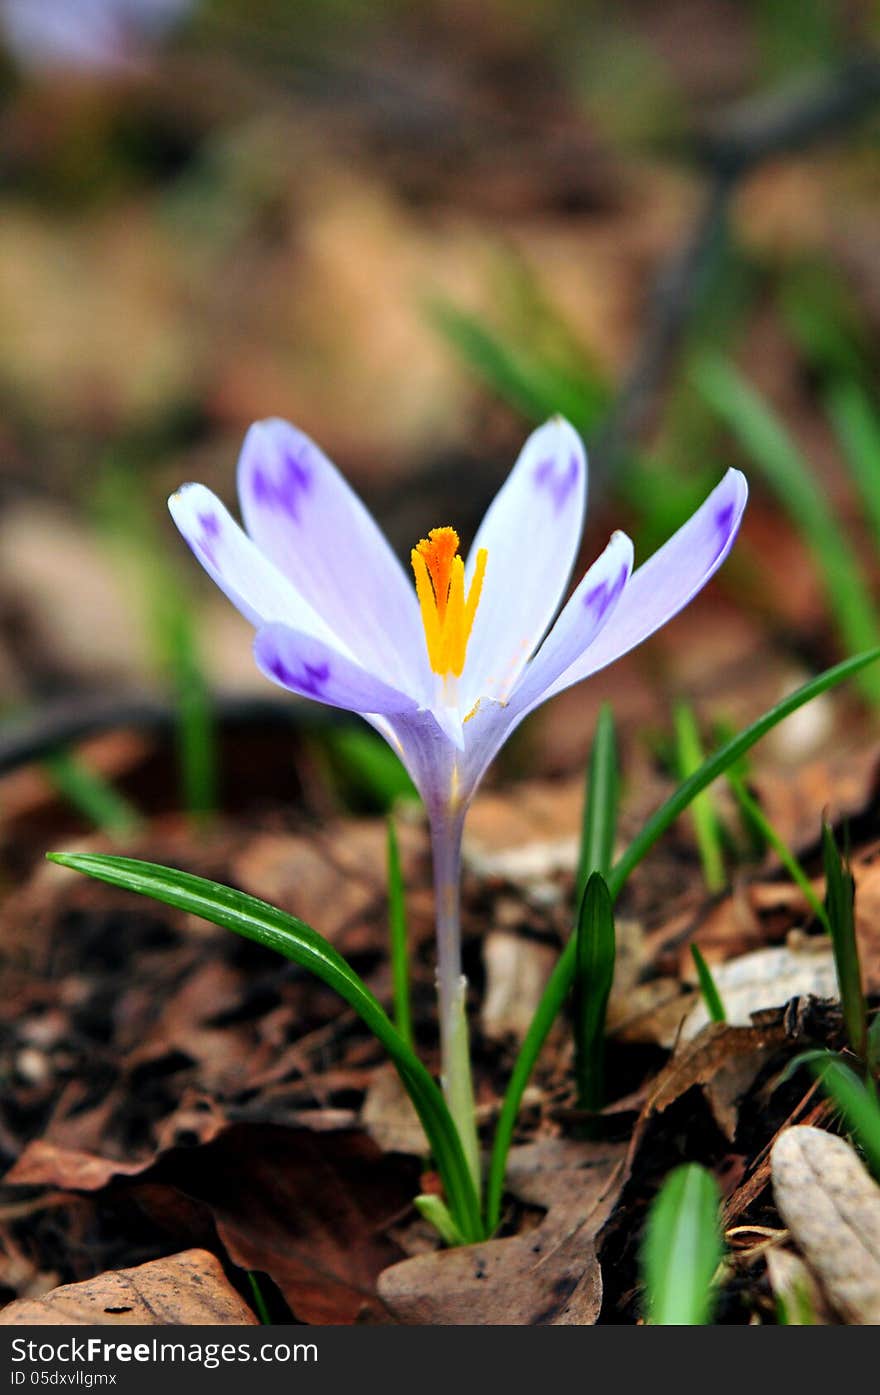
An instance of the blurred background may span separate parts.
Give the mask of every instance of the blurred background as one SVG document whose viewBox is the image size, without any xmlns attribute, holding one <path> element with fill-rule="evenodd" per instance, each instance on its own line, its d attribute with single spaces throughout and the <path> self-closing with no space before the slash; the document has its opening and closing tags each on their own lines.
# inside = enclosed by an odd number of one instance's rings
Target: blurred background
<svg viewBox="0 0 880 1395">
<path fill-rule="evenodd" d="M 202 479 L 233 505 L 234 464 L 243 433 L 254 418 L 282 414 L 314 435 L 360 490 L 402 554 L 430 527 L 452 522 L 466 541 L 533 423 L 560 409 L 586 434 L 594 471 L 584 562 L 618 525 L 632 532 L 642 558 L 680 524 L 731 463 L 747 469 L 754 493 L 741 543 L 708 594 L 646 649 L 534 720 L 506 755 L 504 771 L 556 774 L 582 767 L 598 702 L 613 693 L 619 723 L 641 731 L 668 726 L 669 698 L 684 695 L 713 721 L 751 717 L 806 672 L 878 640 L 880 501 L 876 353 L 880 324 L 880 24 L 875 5 L 848 0 L 499 0 L 477 6 L 458 0 L 299 0 L 0 0 L 0 758 L 7 809 L 29 810 L 48 779 L 75 806 L 109 815 L 101 775 L 121 786 L 137 768 L 144 805 L 209 804 L 290 779 L 273 724 L 283 700 L 252 667 L 249 629 L 200 573 L 169 522 L 164 499 L 184 479 Z M 370 741 L 333 737 L 333 766 L 371 802 L 391 776 Z M 176 731 L 180 785 L 143 779 L 144 730 Z M 833 720 L 819 704 L 800 731 L 796 755 L 822 750 Z M 867 677 L 846 734 L 862 740 L 880 683 Z M 235 722 L 268 744 L 217 750 L 216 731 Z M 66 743 L 105 730 L 116 732 L 72 759 Z M 297 776 L 307 789 L 315 769 L 300 752 Z M 140 736 L 119 741 L 128 716 Z"/>
</svg>

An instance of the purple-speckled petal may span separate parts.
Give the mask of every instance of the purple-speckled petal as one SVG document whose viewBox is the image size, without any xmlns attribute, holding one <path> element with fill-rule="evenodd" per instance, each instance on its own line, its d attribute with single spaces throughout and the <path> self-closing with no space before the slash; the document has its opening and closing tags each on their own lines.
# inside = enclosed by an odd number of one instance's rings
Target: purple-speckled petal
<svg viewBox="0 0 880 1395">
<path fill-rule="evenodd" d="M 557 416 L 530 435 L 512 472 L 489 508 L 469 553 L 467 572 L 472 573 L 478 549 L 486 548 L 488 555 L 485 578 L 460 686 L 462 710 L 467 711 L 479 697 L 506 698 L 549 626 L 565 592 L 580 541 L 586 498 L 586 459 L 580 437 L 568 423 Z"/>
<path fill-rule="evenodd" d="M 368 511 L 336 469 L 309 437 L 282 420 L 272 419 L 254 424 L 246 436 L 238 465 L 238 485 L 244 525 L 258 546 L 322 617 L 360 664 L 409 692 L 423 696 L 431 679 L 414 587 Z"/>
<path fill-rule="evenodd" d="M 261 628 L 255 637 L 254 652 L 258 666 L 265 676 L 281 686 L 300 695 L 325 704 L 354 712 L 386 715 L 416 713 L 418 705 L 415 700 L 367 671 L 332 645 L 283 624 L 274 623 Z"/>
<path fill-rule="evenodd" d="M 186 484 L 169 499 L 169 509 L 178 528 L 205 569 L 243 615 L 257 628 L 271 621 L 281 621 L 318 636 L 332 640 L 332 633 L 321 618 L 247 536 L 212 492 L 201 484 Z"/>
<path fill-rule="evenodd" d="M 610 623 L 598 635 L 595 641 L 547 688 L 546 697 L 550 697 L 607 666 L 641 643 L 683 609 L 706 584 L 725 560 L 736 537 L 748 497 L 748 487 L 744 474 L 732 468 L 698 510 L 651 558 L 634 572 Z"/>
<path fill-rule="evenodd" d="M 602 554 L 588 570 L 551 629 L 540 648 L 524 671 L 511 696 L 509 706 L 517 716 L 524 715 L 542 700 L 548 687 L 575 662 L 594 641 L 606 624 L 614 628 L 615 614 L 631 575 L 633 563 L 633 544 L 625 533 L 616 531 Z"/>
<path fill-rule="evenodd" d="M 544 701 L 548 688 L 596 638 L 606 625 L 611 629 L 631 574 L 633 558 L 632 541 L 619 530 L 614 534 L 605 550 L 585 574 L 535 656 L 525 670 L 509 699 L 504 704 L 484 697 L 464 723 L 465 753 L 460 765 L 461 781 L 470 796 L 491 761 L 519 723 Z"/>
</svg>

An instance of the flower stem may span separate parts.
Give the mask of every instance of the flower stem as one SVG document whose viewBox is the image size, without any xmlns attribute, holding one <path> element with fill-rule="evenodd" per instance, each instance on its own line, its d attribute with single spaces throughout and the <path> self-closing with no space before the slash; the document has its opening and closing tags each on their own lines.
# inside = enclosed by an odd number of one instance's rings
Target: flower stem
<svg viewBox="0 0 880 1395">
<path fill-rule="evenodd" d="M 441 1044 L 442 1083 L 447 1105 L 457 1129 L 478 1193 L 480 1189 L 480 1165 L 471 1070 L 466 1003 L 467 982 L 462 972 L 460 916 L 461 852 L 463 814 L 453 816 L 438 816 L 431 819 L 438 952 L 437 981 Z"/>
</svg>

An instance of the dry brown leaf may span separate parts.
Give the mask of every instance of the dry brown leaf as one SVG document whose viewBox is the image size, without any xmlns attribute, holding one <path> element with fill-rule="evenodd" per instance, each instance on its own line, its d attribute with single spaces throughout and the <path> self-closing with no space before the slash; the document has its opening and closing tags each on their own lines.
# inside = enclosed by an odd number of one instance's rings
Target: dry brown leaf
<svg viewBox="0 0 880 1395">
<path fill-rule="evenodd" d="M 601 1275 L 592 1237 L 577 1230 L 562 1239 L 541 1227 L 525 1234 L 413 1257 L 384 1271 L 379 1280 L 379 1294 L 398 1319 L 405 1324 L 460 1325 L 591 1325 L 599 1315 L 602 1294 Z"/>
<path fill-rule="evenodd" d="M 728 1025 L 749 1025 L 753 1013 L 784 1005 L 792 999 L 809 995 L 819 998 L 837 998 L 838 992 L 832 947 L 827 937 L 803 937 L 792 945 L 768 947 L 711 966 L 713 978 L 720 993 Z M 709 1014 L 701 997 L 695 1004 L 682 1026 L 682 1041 L 692 1040 L 709 1022 Z"/>
<path fill-rule="evenodd" d="M 28 1146 L 6 1174 L 3 1180 L 6 1185 L 49 1186 L 85 1192 L 100 1190 L 116 1177 L 138 1175 L 148 1164 L 142 1163 L 128 1163 L 103 1157 L 86 1151 L 62 1146 L 45 1139 L 36 1139 Z"/>
<path fill-rule="evenodd" d="M 509 1237 L 413 1257 L 386 1270 L 379 1278 L 379 1293 L 396 1317 L 406 1324 L 461 1325 L 588 1325 L 596 1321 L 601 1306 L 602 1284 L 594 1240 L 616 1202 L 622 1180 L 622 1148 L 612 1145 L 544 1139 L 511 1151 L 508 1172 L 508 1188 L 526 1202 L 548 1208 L 546 1217 L 537 1228 Z"/>
<path fill-rule="evenodd" d="M 551 946 L 515 933 L 496 929 L 486 936 L 482 945 L 486 982 L 480 1017 L 483 1033 L 493 1041 L 510 1037 L 521 1039 L 527 1032 L 559 953 Z"/>
<path fill-rule="evenodd" d="M 428 1156 L 430 1151 L 421 1122 L 394 1066 L 387 1062 L 373 1073 L 360 1116 L 360 1122 L 377 1145 L 385 1152 L 398 1152 L 415 1156 Z"/>
<path fill-rule="evenodd" d="M 880 1324 L 880 1187 L 874 1182 L 847 1141 L 814 1127 L 796 1126 L 783 1133 L 774 1144 L 771 1159 L 774 1195 L 780 1213 L 834 1308 L 846 1322 L 854 1324 Z"/>
<path fill-rule="evenodd" d="M 27 1325 L 257 1325 L 257 1319 L 229 1283 L 217 1258 L 205 1250 L 194 1249 L 128 1269 L 107 1272 L 88 1280 L 58 1287 L 39 1299 L 25 1299 L 11 1303 L 0 1314 L 0 1325 Z"/>
</svg>

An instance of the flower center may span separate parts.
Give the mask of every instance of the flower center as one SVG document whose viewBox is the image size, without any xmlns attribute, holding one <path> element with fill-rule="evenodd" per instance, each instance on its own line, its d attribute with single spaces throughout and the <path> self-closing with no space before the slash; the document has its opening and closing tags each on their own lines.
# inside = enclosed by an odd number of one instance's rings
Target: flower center
<svg viewBox="0 0 880 1395">
<path fill-rule="evenodd" d="M 486 548 L 478 551 L 474 573 L 466 597 L 463 559 L 458 555 L 459 537 L 451 526 L 432 530 L 410 553 L 431 668 L 438 675 L 445 676 L 451 673 L 459 678 L 463 670 L 468 643 L 481 593 L 487 558 Z"/>
</svg>

